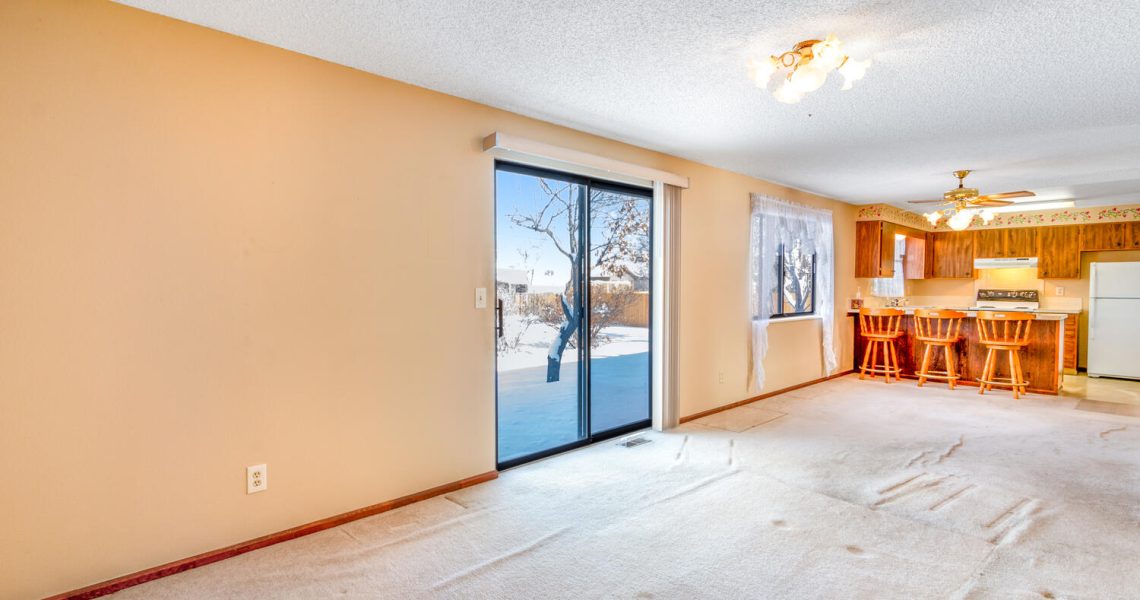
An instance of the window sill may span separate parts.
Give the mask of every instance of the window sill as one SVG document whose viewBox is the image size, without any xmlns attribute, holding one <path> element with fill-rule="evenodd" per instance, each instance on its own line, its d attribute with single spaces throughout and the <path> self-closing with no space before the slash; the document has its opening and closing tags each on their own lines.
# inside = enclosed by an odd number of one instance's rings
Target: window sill
<svg viewBox="0 0 1140 600">
<path fill-rule="evenodd" d="M 785 317 L 775 318 L 769 319 L 769 324 L 804 321 L 809 320 L 820 320 L 821 316 L 817 314 L 811 314 L 809 315 L 804 315 Z"/>
</svg>

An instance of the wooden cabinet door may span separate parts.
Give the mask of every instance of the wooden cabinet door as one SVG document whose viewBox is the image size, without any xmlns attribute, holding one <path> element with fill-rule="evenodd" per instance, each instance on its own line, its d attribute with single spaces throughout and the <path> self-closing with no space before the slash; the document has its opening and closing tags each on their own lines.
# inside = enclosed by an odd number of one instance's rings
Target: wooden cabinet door
<svg viewBox="0 0 1140 600">
<path fill-rule="evenodd" d="M 1006 256 L 1004 247 L 1005 229 L 982 229 L 974 232 L 975 238 L 975 258 L 998 258 Z"/>
<path fill-rule="evenodd" d="M 974 242 L 974 232 L 970 231 L 961 232 L 937 232 L 933 234 L 934 246 L 934 278 L 973 278 Z"/>
<path fill-rule="evenodd" d="M 1078 362 L 1078 316 L 1070 314 L 1066 318 L 1064 322 L 1063 337 L 1063 368 L 1069 373 L 1076 373 Z"/>
<path fill-rule="evenodd" d="M 926 250 L 926 238 L 907 235 L 905 243 L 904 279 L 925 279 L 928 271 L 926 264 L 927 251 Z"/>
<path fill-rule="evenodd" d="M 1039 228 L 1036 235 L 1038 243 L 1038 277 L 1044 279 L 1079 279 L 1081 275 L 1080 241 L 1081 237 L 1080 227 L 1075 225 L 1067 226 L 1051 226 Z"/>
<path fill-rule="evenodd" d="M 1099 224 L 1080 225 L 1080 249 L 1084 251 L 1115 250 L 1126 248 L 1128 233 L 1129 223 L 1099 223 Z"/>
<path fill-rule="evenodd" d="M 880 264 L 877 277 L 893 277 L 895 266 L 895 235 L 897 227 L 894 223 L 884 222 L 881 225 L 880 258 Z"/>
<path fill-rule="evenodd" d="M 855 277 L 870 278 L 879 277 L 879 270 L 881 265 L 882 221 L 856 221 Z"/>
<path fill-rule="evenodd" d="M 1130 236 L 1129 234 L 1130 247 L 1134 249 L 1140 249 L 1140 221 L 1134 221 L 1130 223 Z"/>
<path fill-rule="evenodd" d="M 1004 232 L 1004 252 L 1003 256 L 1008 258 L 1031 257 L 1037 255 L 1037 228 L 1013 228 L 1001 230 Z"/>
</svg>

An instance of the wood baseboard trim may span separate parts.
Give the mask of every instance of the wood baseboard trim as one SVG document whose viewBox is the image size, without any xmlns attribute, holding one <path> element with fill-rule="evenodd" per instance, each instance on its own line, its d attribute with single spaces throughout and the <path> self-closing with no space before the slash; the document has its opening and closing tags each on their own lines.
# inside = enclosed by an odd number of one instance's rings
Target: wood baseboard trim
<svg viewBox="0 0 1140 600">
<path fill-rule="evenodd" d="M 680 423 L 684 423 L 762 400 L 778 395 L 855 373 L 855 369 L 848 369 L 828 376 L 809 381 L 766 393 L 740 401 L 712 409 L 686 416 L 680 418 Z"/>
<path fill-rule="evenodd" d="M 269 546 L 335 527 L 353 521 L 385 512 L 437 496 L 496 479 L 498 471 L 492 471 L 384 502 L 379 503 L 230 546 L 172 562 L 68 592 L 52 596 L 45 600 L 79 600 L 100 597 L 137 585 L 206 565 Z"/>
</svg>

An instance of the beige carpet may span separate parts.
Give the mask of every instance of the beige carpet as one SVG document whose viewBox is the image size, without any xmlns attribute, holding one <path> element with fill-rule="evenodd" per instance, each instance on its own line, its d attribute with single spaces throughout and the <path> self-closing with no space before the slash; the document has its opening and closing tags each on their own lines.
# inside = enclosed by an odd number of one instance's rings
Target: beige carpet
<svg viewBox="0 0 1140 600">
<path fill-rule="evenodd" d="M 1140 593 L 1140 418 L 1072 409 L 1078 399 L 1034 396 L 1017 403 L 1003 393 L 979 397 L 973 389 L 916 388 L 912 381 L 889 385 L 847 377 L 709 417 L 665 434 L 647 434 L 654 442 L 627 449 L 609 442 L 507 472 L 496 481 L 121 592 L 119 598 L 781 598 L 1136 598 Z"/>
</svg>

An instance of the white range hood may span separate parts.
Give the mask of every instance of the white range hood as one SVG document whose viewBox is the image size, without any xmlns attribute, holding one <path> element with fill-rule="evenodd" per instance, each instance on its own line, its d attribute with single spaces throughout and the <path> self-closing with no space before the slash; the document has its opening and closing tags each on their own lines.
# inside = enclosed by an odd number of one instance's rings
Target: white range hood
<svg viewBox="0 0 1140 600">
<path fill-rule="evenodd" d="M 996 269 L 1019 268 L 1038 268 L 1038 257 L 1020 257 L 1018 258 L 979 258 L 974 260 L 974 269 Z"/>
</svg>

